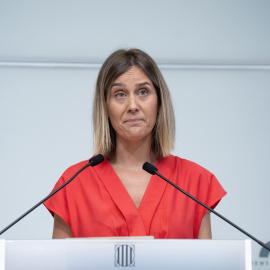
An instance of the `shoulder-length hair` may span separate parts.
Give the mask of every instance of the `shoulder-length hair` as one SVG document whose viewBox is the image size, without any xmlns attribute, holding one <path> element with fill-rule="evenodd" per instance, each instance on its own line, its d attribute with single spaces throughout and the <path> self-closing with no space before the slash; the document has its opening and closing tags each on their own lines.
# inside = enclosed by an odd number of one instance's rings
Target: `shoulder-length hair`
<svg viewBox="0 0 270 270">
<path fill-rule="evenodd" d="M 131 67 L 136 67 L 143 71 L 149 78 L 152 82 L 155 88 L 158 98 L 158 114 L 156 122 L 152 132 L 152 138 L 151 151 L 158 157 L 163 157 L 168 156 L 174 147 L 175 133 L 175 118 L 171 99 L 169 91 L 164 79 L 159 69 L 153 59 L 146 53 L 138 49 L 132 49 L 126 50 L 122 49 L 114 52 L 104 62 L 99 72 L 96 84 L 95 94 L 93 104 L 93 110 L 92 115 L 93 119 L 94 141 L 95 154 L 101 153 L 109 159 L 113 159 L 115 157 L 116 145 L 116 133 L 112 126 L 108 117 L 107 106 L 106 104 L 107 96 L 112 84 L 119 76 L 128 71 Z"/>
</svg>

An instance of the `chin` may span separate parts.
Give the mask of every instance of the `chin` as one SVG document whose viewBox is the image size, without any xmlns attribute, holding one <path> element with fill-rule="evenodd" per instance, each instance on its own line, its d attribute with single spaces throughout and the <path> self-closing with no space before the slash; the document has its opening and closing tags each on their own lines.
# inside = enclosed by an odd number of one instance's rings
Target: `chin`
<svg viewBox="0 0 270 270">
<path fill-rule="evenodd" d="M 143 133 L 129 133 L 126 137 L 125 139 L 131 141 L 136 141 L 147 140 L 147 138 L 148 138 L 150 134 L 148 132 L 147 134 Z"/>
</svg>

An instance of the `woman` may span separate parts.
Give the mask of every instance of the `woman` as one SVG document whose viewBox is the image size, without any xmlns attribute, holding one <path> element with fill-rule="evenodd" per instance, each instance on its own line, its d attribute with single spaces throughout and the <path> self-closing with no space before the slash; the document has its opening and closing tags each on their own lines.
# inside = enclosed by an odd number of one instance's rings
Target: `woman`
<svg viewBox="0 0 270 270">
<path fill-rule="evenodd" d="M 195 163 L 170 155 L 174 145 L 175 122 L 171 99 L 168 89 L 161 73 L 157 66 L 150 56 L 136 48 L 128 50 L 118 50 L 108 57 L 101 68 L 97 79 L 93 110 L 93 118 L 95 138 L 95 154 L 102 153 L 106 160 L 95 167 L 89 167 L 67 186 L 44 204 L 54 216 L 53 238 L 119 236 L 142 236 L 151 235 L 157 238 L 211 238 L 211 231 L 210 212 L 187 197 L 156 176 L 153 176 L 142 170 L 143 163 L 147 161 L 156 165 L 160 173 L 164 175 L 183 189 L 213 209 L 226 193 L 214 176 L 209 172 Z M 65 182 L 77 171 L 88 162 L 84 161 L 69 168 L 62 176 L 56 184 L 55 189 Z"/>
</svg>

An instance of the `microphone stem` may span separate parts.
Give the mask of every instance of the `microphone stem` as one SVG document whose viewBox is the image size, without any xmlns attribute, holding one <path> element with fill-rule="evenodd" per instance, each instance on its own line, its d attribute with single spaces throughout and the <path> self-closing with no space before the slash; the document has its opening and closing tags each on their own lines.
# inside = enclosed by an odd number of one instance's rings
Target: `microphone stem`
<svg viewBox="0 0 270 270">
<path fill-rule="evenodd" d="M 255 241 L 260 245 L 269 251 L 270 251 L 270 247 L 265 244 L 261 241 L 256 238 L 241 228 L 214 210 L 203 203 L 196 198 L 191 195 L 185 191 L 183 190 L 172 182 L 164 177 L 156 171 L 155 173 L 160 177 L 171 185 L 175 187 L 175 188 L 183 193 L 187 196 L 195 201 L 199 204 L 206 208 L 208 210 L 213 213 L 217 216 L 225 221 L 240 231 Z"/>
</svg>

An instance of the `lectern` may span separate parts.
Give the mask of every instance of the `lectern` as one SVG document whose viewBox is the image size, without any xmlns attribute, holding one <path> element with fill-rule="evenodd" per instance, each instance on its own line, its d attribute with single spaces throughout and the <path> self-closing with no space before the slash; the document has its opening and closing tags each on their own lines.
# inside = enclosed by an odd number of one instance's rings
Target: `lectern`
<svg viewBox="0 0 270 270">
<path fill-rule="evenodd" d="M 87 238 L 85 239 L 45 240 L 0 240 L 0 270 L 42 270 L 55 269 L 60 270 L 64 269 L 75 270 L 89 269 L 100 270 L 120 270 L 123 268 L 132 270 L 143 269 L 147 270 L 152 269 L 157 270 L 161 269 L 172 270 L 176 269 L 193 270 L 203 269 L 212 270 L 252 270 L 251 257 L 251 244 L 250 240 L 229 241 L 227 240 L 169 240 L 134 238 Z"/>
</svg>

